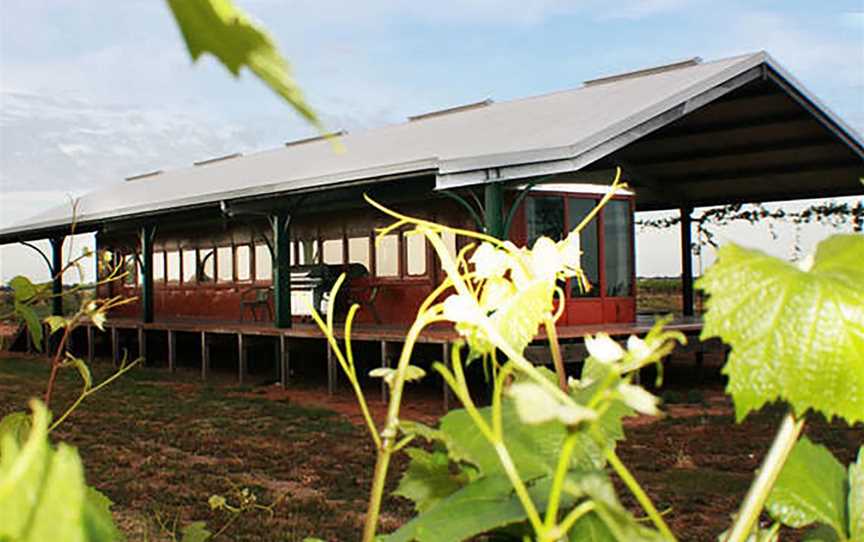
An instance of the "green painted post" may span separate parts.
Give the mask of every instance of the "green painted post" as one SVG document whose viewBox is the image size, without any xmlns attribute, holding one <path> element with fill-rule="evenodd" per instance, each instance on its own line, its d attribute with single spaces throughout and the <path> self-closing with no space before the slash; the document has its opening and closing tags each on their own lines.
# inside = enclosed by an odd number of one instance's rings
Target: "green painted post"
<svg viewBox="0 0 864 542">
<path fill-rule="evenodd" d="M 63 316 L 63 299 L 62 272 L 63 268 L 62 255 L 62 246 L 66 236 L 59 236 L 50 239 L 52 250 L 52 309 L 52 316 Z"/>
<path fill-rule="evenodd" d="M 503 231 L 504 227 L 502 214 L 503 208 L 503 190 L 501 184 L 496 182 L 489 182 L 485 184 L 484 197 L 484 214 L 486 233 L 491 236 L 501 239 L 504 233 Z"/>
<path fill-rule="evenodd" d="M 141 317 L 143 323 L 150 323 L 154 321 L 154 294 L 153 271 L 153 245 L 155 229 L 153 225 L 145 225 L 140 230 L 141 262 Z"/>
<path fill-rule="evenodd" d="M 290 232 L 289 228 L 290 216 L 286 213 L 281 211 L 271 216 L 273 231 L 273 282 L 275 318 L 275 327 L 280 328 L 290 328 L 292 324 L 290 284 L 291 273 L 290 268 Z"/>
</svg>

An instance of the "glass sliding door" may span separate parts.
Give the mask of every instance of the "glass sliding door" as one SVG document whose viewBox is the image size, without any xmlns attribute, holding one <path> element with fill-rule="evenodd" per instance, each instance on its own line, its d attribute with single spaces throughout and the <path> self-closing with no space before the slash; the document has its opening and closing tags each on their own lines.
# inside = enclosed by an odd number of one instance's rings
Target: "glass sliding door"
<svg viewBox="0 0 864 542">
<path fill-rule="evenodd" d="M 598 227 L 596 217 L 584 227 L 579 236 L 581 255 L 580 259 L 581 267 L 590 286 L 589 291 L 584 291 L 576 278 L 571 281 L 570 297 L 600 297 L 600 275 Z M 568 232 L 574 230 L 591 211 L 596 205 L 596 199 L 568 198 Z"/>
<path fill-rule="evenodd" d="M 632 235 L 632 222 L 630 202 L 625 200 L 611 200 L 604 209 L 605 273 L 606 288 L 605 295 L 609 297 L 627 297 L 633 295 L 633 258 Z"/>
</svg>

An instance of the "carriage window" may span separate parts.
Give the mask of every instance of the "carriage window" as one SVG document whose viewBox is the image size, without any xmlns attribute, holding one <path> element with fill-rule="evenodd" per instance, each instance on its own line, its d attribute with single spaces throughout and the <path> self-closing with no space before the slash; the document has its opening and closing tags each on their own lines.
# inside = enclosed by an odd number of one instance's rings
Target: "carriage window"
<svg viewBox="0 0 864 542">
<path fill-rule="evenodd" d="M 197 264 L 196 266 L 197 255 L 195 249 L 185 249 L 182 251 L 183 275 L 183 283 L 194 283 L 197 275 Z"/>
<path fill-rule="evenodd" d="M 633 287 L 632 234 L 632 228 L 629 201 L 613 200 L 608 202 L 604 210 L 605 267 L 606 285 L 606 296 L 627 296 L 632 295 Z"/>
<path fill-rule="evenodd" d="M 527 228 L 528 243 L 531 247 L 536 240 L 542 236 L 548 237 L 555 241 L 561 240 L 564 229 L 564 198 L 556 196 L 547 197 L 529 197 L 526 202 Z"/>
<path fill-rule="evenodd" d="M 571 297 L 596 297 L 600 295 L 599 286 L 599 253 L 597 219 L 593 219 L 582 230 L 579 237 L 579 247 L 582 252 L 580 260 L 582 270 L 591 286 L 590 290 L 586 292 L 582 290 L 577 280 L 573 279 L 571 283 Z M 569 198 L 568 203 L 568 231 L 575 229 L 596 205 L 596 200 Z"/>
<path fill-rule="evenodd" d="M 167 280 L 170 282 L 180 282 L 180 255 L 179 251 L 170 251 L 166 253 L 166 270 Z"/>
<path fill-rule="evenodd" d="M 318 263 L 318 240 L 297 240 L 298 245 L 299 265 L 308 265 Z"/>
<path fill-rule="evenodd" d="M 406 271 L 409 276 L 419 276 L 426 274 L 426 244 L 425 237 L 421 234 L 410 234 L 406 233 L 404 239 L 406 250 Z"/>
<path fill-rule="evenodd" d="M 198 277 L 198 281 L 204 283 L 214 282 L 215 278 L 215 265 L 216 253 L 215 249 L 207 249 L 199 251 Z"/>
<path fill-rule="evenodd" d="M 217 260 L 217 280 L 220 282 L 233 282 L 233 258 L 232 247 L 228 246 L 229 247 L 218 247 L 216 256 Z"/>
<path fill-rule="evenodd" d="M 399 275 L 399 240 L 397 235 L 387 235 L 377 240 L 375 253 L 376 263 L 376 276 L 381 277 L 393 277 Z"/>
<path fill-rule="evenodd" d="M 165 278 L 165 252 L 156 252 L 153 256 L 153 278 L 154 282 L 163 282 Z"/>
<path fill-rule="evenodd" d="M 336 265 L 343 264 L 343 242 L 341 238 L 339 239 L 332 239 L 324 240 L 322 249 L 323 257 L 323 262 L 326 264 L 334 264 Z"/>
<path fill-rule="evenodd" d="M 348 241 L 349 263 L 361 264 L 367 271 L 370 269 L 371 256 L 370 258 L 370 241 L 369 237 L 359 237 L 355 238 L 350 238 Z"/>
<path fill-rule="evenodd" d="M 251 279 L 251 250 L 249 245 L 240 245 L 236 247 L 236 277 L 238 281 L 246 281 Z"/>
<path fill-rule="evenodd" d="M 268 245 L 264 244 L 259 244 L 255 246 L 255 262 L 256 280 L 272 280 L 272 259 Z"/>
</svg>

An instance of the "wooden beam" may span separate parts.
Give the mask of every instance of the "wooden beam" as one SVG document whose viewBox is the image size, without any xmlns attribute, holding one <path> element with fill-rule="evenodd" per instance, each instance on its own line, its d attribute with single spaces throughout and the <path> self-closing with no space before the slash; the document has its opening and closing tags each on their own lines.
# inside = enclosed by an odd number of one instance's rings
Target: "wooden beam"
<svg viewBox="0 0 864 542">
<path fill-rule="evenodd" d="M 826 137 L 800 137 L 780 141 L 760 144 L 751 143 L 738 145 L 733 145 L 711 149 L 687 150 L 648 155 L 640 158 L 634 158 L 640 166 L 660 166 L 700 160 L 726 157 L 751 156 L 770 152 L 787 151 L 797 151 L 817 147 L 821 147 L 836 144 L 832 140 Z"/>
<path fill-rule="evenodd" d="M 692 316 L 694 312 L 693 279 L 692 252 L 692 218 L 691 220 L 692 207 L 686 206 L 681 206 L 680 211 L 681 247 L 682 271 L 681 275 L 682 287 L 682 311 L 684 316 Z"/>
<path fill-rule="evenodd" d="M 238 349 L 238 382 L 240 386 L 244 384 L 247 371 L 247 353 L 244 342 L 244 336 L 242 332 L 237 333 Z"/>
<path fill-rule="evenodd" d="M 720 121 L 699 123 L 683 121 L 675 126 L 670 126 L 657 133 L 657 138 L 651 138 L 654 140 L 685 136 L 704 135 L 727 131 L 767 125 L 783 125 L 811 118 L 810 114 L 805 111 L 794 111 L 761 116 L 757 116 Z"/>
<path fill-rule="evenodd" d="M 854 158 L 845 160 L 819 161 L 804 162 L 793 164 L 753 168 L 737 168 L 721 169 L 676 175 L 668 175 L 663 177 L 664 182 L 685 184 L 696 182 L 700 183 L 713 181 L 746 178 L 755 178 L 769 176 L 805 173 L 825 170 L 862 167 L 862 163 Z"/>
<path fill-rule="evenodd" d="M 111 330 L 112 354 L 112 361 L 114 366 L 118 367 L 120 362 L 119 341 L 119 329 L 116 327 L 112 327 Z"/>
<path fill-rule="evenodd" d="M 210 364 L 210 350 L 205 331 L 201 331 L 200 335 L 201 349 L 201 377 L 203 381 L 206 381 L 209 374 Z"/>
<path fill-rule="evenodd" d="M 168 367 L 169 371 L 173 374 L 176 370 L 176 332 L 170 329 L 167 332 Z"/>
<path fill-rule="evenodd" d="M 385 368 L 389 367 L 388 346 L 387 341 L 383 340 L 380 342 L 381 354 L 381 367 Z M 388 399 L 388 385 L 382 377 L 381 382 L 381 401 L 386 404 Z"/>
<path fill-rule="evenodd" d="M 333 395 L 336 387 L 336 373 L 335 362 L 332 347 L 328 341 L 326 342 L 327 350 L 327 371 L 328 391 L 328 395 Z"/>
<path fill-rule="evenodd" d="M 288 387 L 290 379 L 290 344 L 288 338 L 283 334 L 279 334 L 279 344 L 278 348 L 279 352 L 279 357 L 278 361 L 280 368 L 280 379 L 283 389 Z"/>
<path fill-rule="evenodd" d="M 147 361 L 147 353 L 146 332 L 144 326 L 139 326 L 137 330 L 138 339 L 138 343 L 139 357 L 142 358 L 142 365 L 146 365 Z"/>
</svg>

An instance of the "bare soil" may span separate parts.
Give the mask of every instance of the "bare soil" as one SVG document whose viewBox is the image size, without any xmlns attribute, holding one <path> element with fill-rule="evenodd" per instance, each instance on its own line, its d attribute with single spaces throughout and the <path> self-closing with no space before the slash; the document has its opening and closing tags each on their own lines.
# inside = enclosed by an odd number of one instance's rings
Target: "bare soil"
<svg viewBox="0 0 864 542">
<path fill-rule="evenodd" d="M 260 505 L 273 507 L 243 513 L 216 540 L 259 541 L 299 541 L 310 535 L 327 540 L 358 540 L 375 455 L 353 398 L 346 389 L 330 398 L 322 387 L 236 387 L 222 374 L 222 384 L 200 384 L 192 372 L 172 374 L 160 369 L 139 368 L 86 402 L 52 437 L 79 447 L 89 481 L 114 501 L 115 518 L 131 540 L 168 540 L 188 521 L 203 520 L 214 533 L 233 519 L 227 512 L 210 510 L 207 499 L 217 493 L 236 503 L 243 488 L 249 489 Z M 735 425 L 731 402 L 724 394 L 717 364 L 707 367 L 701 384 L 689 358 L 674 360 L 667 373 L 667 387 L 656 392 L 669 400 L 662 419 L 637 418 L 627 421 L 627 440 L 618 446 L 620 455 L 683 540 L 710 541 L 726 528 L 773 436 L 782 411 L 772 407 Z M 48 367 L 43 358 L 0 357 L 0 416 L 25 408 L 28 397 L 42 395 Z M 844 462 L 850 462 L 864 439 L 864 427 L 814 420 L 805 429 L 810 438 L 829 447 Z M 432 423 L 442 412 L 440 393 L 427 390 L 409 397 L 402 417 Z M 412 516 L 411 503 L 395 497 L 386 500 L 382 529 L 392 530 Z M 53 408 L 56 412 L 73 399 L 79 385 L 71 371 L 62 374 Z M 368 390 L 374 417 L 383 420 L 384 408 L 376 389 Z M 388 485 L 392 490 L 406 463 L 401 457 L 395 463 Z M 623 487 L 619 493 L 628 507 L 636 504 Z M 94 373 L 105 376 L 111 368 L 97 363 Z M 797 538 L 785 533 L 783 540 Z"/>
</svg>

